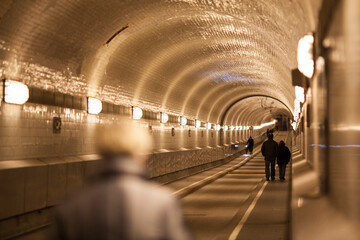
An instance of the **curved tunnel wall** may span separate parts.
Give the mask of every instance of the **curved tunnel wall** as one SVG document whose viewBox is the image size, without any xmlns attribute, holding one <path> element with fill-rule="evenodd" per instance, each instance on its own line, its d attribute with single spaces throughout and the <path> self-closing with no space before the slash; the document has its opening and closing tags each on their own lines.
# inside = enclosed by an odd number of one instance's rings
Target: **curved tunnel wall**
<svg viewBox="0 0 360 240">
<path fill-rule="evenodd" d="M 79 97 L 94 96 L 104 101 L 126 107 L 137 106 L 155 113 L 164 112 L 219 125 L 224 111 L 236 100 L 250 94 L 264 94 L 281 100 L 288 108 L 292 108 L 294 93 L 290 79 L 290 70 L 296 66 L 296 51 L 297 39 L 307 31 L 306 17 L 301 10 L 305 5 L 301 0 L 290 3 L 259 1 L 249 1 L 228 5 L 183 1 L 93 1 L 85 3 L 81 1 L 67 2 L 39 1 L 35 2 L 5 1 L 1 3 L 0 41 L 1 77 L 21 81 L 32 87 Z M 59 107 L 27 106 L 20 110 L 14 110 L 12 115 L 3 110 L 3 116 L 10 119 L 18 114 L 19 121 L 26 123 L 22 127 L 26 133 L 12 134 L 14 142 L 21 142 L 21 145 L 5 148 L 2 159 L 12 159 L 54 156 L 60 154 L 83 154 L 92 153 L 91 127 L 84 129 L 86 125 L 91 126 L 96 123 L 116 121 L 116 116 L 93 117 L 60 104 L 52 104 Z M 188 129 L 176 124 L 161 126 L 154 121 L 145 120 L 142 125 L 152 125 L 155 142 L 155 150 L 202 147 L 219 145 L 218 133 L 205 130 L 194 130 L 193 137 L 189 138 Z M 63 131 L 69 134 L 53 135 L 49 127 L 53 116 L 61 116 L 64 121 Z M 259 121 L 244 114 L 234 118 L 232 125 L 257 125 Z M 25 126 L 34 127 L 30 122 L 40 119 L 35 127 L 27 130 Z M 176 132 L 175 137 L 168 133 L 173 126 Z M 7 127 L 7 119 L 2 126 Z M 240 133 L 245 136 L 250 134 Z"/>
<path fill-rule="evenodd" d="M 4 199 L 12 207 L 2 212 L 1 219 L 55 205 L 55 198 L 71 192 L 72 187 L 81 186 L 98 158 L 94 153 L 94 129 L 98 124 L 113 123 L 121 116 L 129 116 L 131 106 L 142 107 L 147 113 L 147 117 L 138 121 L 139 127 L 150 128 L 155 141 L 154 154 L 149 161 L 150 175 L 154 177 L 217 161 L 234 152 L 227 144 L 245 141 L 251 132 L 247 130 L 226 131 L 224 141 L 224 146 L 220 146 L 220 131 L 197 129 L 192 125 L 180 126 L 175 120 L 166 124 L 159 124 L 158 112 L 166 112 L 175 117 L 184 116 L 191 120 L 198 119 L 204 123 L 219 124 L 224 111 L 235 101 L 248 95 L 261 94 L 279 99 L 291 110 L 294 97 L 294 90 L 291 83 L 290 69 L 296 68 L 296 49 L 298 39 L 311 29 L 304 1 L 299 0 L 289 1 L 237 1 L 227 4 L 217 1 L 158 0 L 98 1 L 27 1 L 5 0 L 0 2 L 0 77 L 23 82 L 31 88 L 30 96 L 32 100 L 21 106 L 12 105 L 1 102 L 0 128 L 1 154 L 0 158 L 1 182 L 12 186 L 9 190 L 17 199 Z M 269 120 L 260 109 L 249 109 L 250 115 L 238 108 L 229 115 L 229 125 L 253 126 Z M 87 114 L 82 106 L 87 96 L 96 97 L 104 102 L 104 112 L 96 116 Z M 60 133 L 53 133 L 53 117 L 62 118 L 62 128 Z M 60 192 L 53 192 L 54 186 L 48 184 L 53 176 L 62 176 L 56 184 Z M 37 202 L 28 202 L 30 193 L 37 194 Z M 35 181 L 27 184 L 29 179 Z"/>
</svg>

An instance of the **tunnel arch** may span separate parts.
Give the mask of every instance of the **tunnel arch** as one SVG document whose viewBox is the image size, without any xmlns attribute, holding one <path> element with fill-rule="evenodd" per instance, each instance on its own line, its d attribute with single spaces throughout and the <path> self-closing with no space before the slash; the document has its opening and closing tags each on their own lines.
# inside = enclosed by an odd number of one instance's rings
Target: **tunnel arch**
<svg viewBox="0 0 360 240">
<path fill-rule="evenodd" d="M 251 98 L 261 97 L 264 98 L 269 98 L 274 100 L 280 103 L 287 109 L 289 114 L 292 116 L 292 112 L 288 106 L 285 103 L 278 99 L 274 97 L 267 95 L 257 94 L 253 94 L 255 95 L 249 95 L 241 98 L 235 101 L 227 107 L 221 117 L 221 119 L 220 124 L 223 125 L 225 124 L 225 121 L 228 116 L 229 111 L 237 104 L 244 100 Z"/>
<path fill-rule="evenodd" d="M 31 88 L 39 88 L 51 94 L 64 94 L 72 98 L 97 97 L 107 105 L 125 109 L 122 114 L 130 114 L 127 110 L 134 106 L 140 107 L 155 120 L 162 111 L 174 116 L 173 127 L 182 132 L 174 137 L 175 141 L 167 141 L 169 148 L 178 147 L 176 141 L 180 134 L 182 139 L 179 143 L 188 146 L 194 144 L 193 139 L 183 133 L 185 128 L 195 128 L 192 124 L 195 120 L 219 124 L 227 107 L 240 98 L 260 94 L 276 97 L 291 109 L 295 97 L 290 70 L 297 66 L 296 53 L 298 39 L 313 29 L 309 19 L 314 12 L 307 11 L 313 1 L 249 0 L 228 2 L 224 1 L 176 0 L 142 0 L 106 1 L 94 0 L 86 2 L 79 0 L 68 2 L 64 0 L 52 1 L 16 1 L 6 0 L 0 2 L 0 34 L 1 78 L 10 78 L 23 82 Z M 229 119 L 230 123 L 240 121 L 246 124 L 256 124 L 259 120 L 265 121 L 260 110 L 252 112 L 256 119 L 246 116 L 246 111 L 231 111 Z M 169 126 L 162 129 L 158 126 L 159 122 L 150 122 L 148 118 L 142 121 L 144 126 L 152 124 L 161 141 L 163 135 L 168 133 Z M 180 115 L 190 119 L 191 124 L 183 128 L 176 120 Z M 112 118 L 111 111 L 104 111 L 98 118 Z M 217 142 L 212 140 L 211 146 L 215 146 Z"/>
</svg>

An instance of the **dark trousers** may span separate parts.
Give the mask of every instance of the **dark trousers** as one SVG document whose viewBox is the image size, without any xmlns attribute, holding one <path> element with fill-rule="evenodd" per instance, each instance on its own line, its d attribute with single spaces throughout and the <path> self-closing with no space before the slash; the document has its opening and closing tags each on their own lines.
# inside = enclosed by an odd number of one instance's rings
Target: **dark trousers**
<svg viewBox="0 0 360 240">
<path fill-rule="evenodd" d="M 246 149 L 246 153 L 249 151 L 251 155 L 253 151 L 253 147 L 247 147 Z"/>
<path fill-rule="evenodd" d="M 270 176 L 270 164 L 271 166 L 271 179 L 275 179 L 275 161 L 269 161 L 265 160 L 265 170 L 266 178 L 268 179 Z"/>
<path fill-rule="evenodd" d="M 279 170 L 279 175 L 280 179 L 285 179 L 286 164 L 278 164 Z"/>
</svg>

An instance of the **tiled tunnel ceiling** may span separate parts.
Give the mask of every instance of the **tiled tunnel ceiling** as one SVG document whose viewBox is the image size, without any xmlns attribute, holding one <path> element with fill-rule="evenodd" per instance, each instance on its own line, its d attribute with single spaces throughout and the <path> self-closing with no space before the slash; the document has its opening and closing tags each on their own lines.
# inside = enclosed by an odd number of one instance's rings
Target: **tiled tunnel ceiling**
<svg viewBox="0 0 360 240">
<path fill-rule="evenodd" d="M 291 117 L 290 109 L 286 109 L 286 108 L 282 102 L 274 98 L 267 97 L 261 96 L 250 96 L 236 102 L 229 108 L 224 117 L 223 124 L 226 125 L 241 125 L 245 126 L 252 125 L 259 125 L 265 122 L 269 122 L 273 119 L 279 117 Z"/>
<path fill-rule="evenodd" d="M 134 105 L 157 111 L 165 111 L 216 123 L 219 123 L 226 109 L 237 100 L 249 95 L 266 95 L 277 99 L 284 103 L 276 107 L 281 113 L 293 108 L 294 90 L 291 84 L 290 70 L 296 67 L 296 50 L 298 40 L 312 29 L 313 12 L 309 12 L 309 1 L 297 0 L 222 0 L 160 0 L 117 0 L 29 1 L 1 0 L 0 5 L 0 43 L 1 75 L 23 81 L 30 85 L 71 94 L 83 96 L 88 95 L 96 96 L 103 100 L 121 104 Z M 271 118 L 272 114 L 262 109 L 258 104 L 248 105 L 248 111 L 255 112 L 263 111 L 264 120 Z M 241 108 L 236 111 L 230 111 L 229 114 L 241 112 Z M 239 122 L 250 121 L 239 117 Z M 236 115 L 228 117 L 234 119 Z"/>
</svg>

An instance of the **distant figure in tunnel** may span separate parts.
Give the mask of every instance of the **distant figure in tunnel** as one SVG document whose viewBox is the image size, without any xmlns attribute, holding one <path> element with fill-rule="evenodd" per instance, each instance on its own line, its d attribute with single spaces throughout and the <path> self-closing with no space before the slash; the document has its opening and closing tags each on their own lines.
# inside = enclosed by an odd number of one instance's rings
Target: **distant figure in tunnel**
<svg viewBox="0 0 360 240">
<path fill-rule="evenodd" d="M 103 157 L 103 166 L 90 185 L 77 194 L 71 197 L 58 207 L 55 216 L 55 221 L 51 239 L 65 240 L 74 239 L 80 240 L 105 239 L 129 239 L 133 240 L 152 239 L 190 239 L 189 232 L 185 226 L 179 201 L 172 195 L 170 191 L 147 180 L 145 170 L 147 156 L 151 149 L 152 141 L 147 131 L 129 120 L 123 120 L 119 125 L 101 127 L 97 133 L 96 138 L 98 151 Z"/>
<path fill-rule="evenodd" d="M 251 155 L 253 151 L 254 141 L 251 136 L 250 136 L 246 144 L 246 155 L 248 151 L 249 151 Z"/>
<path fill-rule="evenodd" d="M 276 143 L 273 139 L 273 135 L 274 134 L 270 133 L 268 135 L 268 140 L 263 143 L 261 150 L 263 157 L 264 155 L 265 161 L 265 168 L 266 180 L 269 181 L 270 169 L 269 171 L 270 164 L 271 166 L 271 180 L 275 180 L 275 163 L 279 148 L 277 142 Z"/>
<path fill-rule="evenodd" d="M 289 162 L 291 157 L 291 154 L 288 148 L 287 146 L 286 148 L 284 141 L 280 141 L 279 146 L 279 151 L 277 157 L 277 163 L 279 167 L 279 176 L 280 180 L 285 180 L 285 176 L 286 166 Z"/>
</svg>

